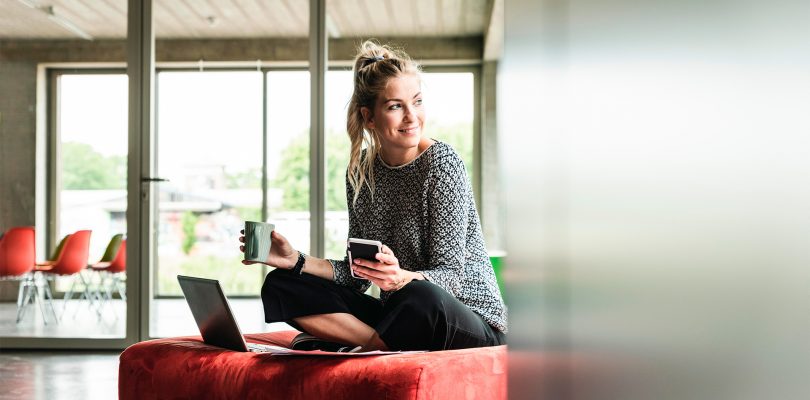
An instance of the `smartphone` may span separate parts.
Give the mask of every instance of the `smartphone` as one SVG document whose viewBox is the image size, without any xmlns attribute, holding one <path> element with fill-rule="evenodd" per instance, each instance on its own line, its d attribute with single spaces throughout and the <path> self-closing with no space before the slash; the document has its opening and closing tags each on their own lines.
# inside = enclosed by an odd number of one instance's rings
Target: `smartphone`
<svg viewBox="0 0 810 400">
<path fill-rule="evenodd" d="M 349 238 L 347 242 L 347 253 L 350 265 L 350 272 L 353 277 L 359 279 L 366 279 L 355 275 L 351 266 L 354 258 L 370 260 L 371 261 L 378 261 L 375 256 L 382 251 L 382 244 L 380 241 L 354 238 Z"/>
</svg>

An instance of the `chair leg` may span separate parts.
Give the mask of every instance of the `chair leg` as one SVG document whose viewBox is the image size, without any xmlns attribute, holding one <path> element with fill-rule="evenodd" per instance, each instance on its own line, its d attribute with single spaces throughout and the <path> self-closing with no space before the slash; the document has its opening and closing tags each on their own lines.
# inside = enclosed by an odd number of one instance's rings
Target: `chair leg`
<svg viewBox="0 0 810 400">
<path fill-rule="evenodd" d="M 88 279 L 84 274 L 80 273 L 78 275 L 81 280 L 84 287 L 83 293 L 84 295 L 88 300 L 88 301 L 92 307 L 93 304 L 93 297 L 90 288 L 90 282 L 92 279 Z"/>
<path fill-rule="evenodd" d="M 23 280 L 20 280 L 18 294 L 17 303 L 18 311 L 21 306 L 22 306 L 23 302 L 23 299 L 25 290 L 24 290 L 26 286 L 25 279 L 21 279 Z"/>
<path fill-rule="evenodd" d="M 44 298 L 47 300 L 51 310 L 53 316 L 55 321 L 57 324 L 60 322 L 59 318 L 56 313 L 55 308 L 53 304 L 53 299 L 47 279 L 46 280 L 44 286 L 43 285 L 44 291 Z"/>
<path fill-rule="evenodd" d="M 118 315 L 113 302 L 113 290 L 118 289 L 120 294 L 120 288 L 116 284 L 117 274 L 108 274 L 110 277 L 110 282 L 105 288 L 107 295 L 107 299 L 114 316 L 116 322 L 118 319 Z"/>
<path fill-rule="evenodd" d="M 36 302 L 38 303 L 41 314 L 42 315 L 44 324 L 46 325 L 48 324 L 46 314 L 45 316 L 44 302 L 45 301 L 40 298 L 39 289 L 35 287 L 36 298 Z M 47 285 L 47 282 L 44 284 Z M 43 292 L 44 294 L 44 290 L 43 288 Z"/>
<path fill-rule="evenodd" d="M 119 274 L 114 275 L 114 282 L 113 280 L 116 289 L 117 289 L 122 300 L 126 301 L 127 297 L 126 296 L 126 288 L 123 284 Z"/>
<path fill-rule="evenodd" d="M 78 303 L 74 309 L 73 318 L 75 320 L 81 307 L 80 303 L 79 305 Z M 75 300 L 77 300 L 77 303 L 84 299 L 85 296 L 82 292 L 79 297 Z"/>
<path fill-rule="evenodd" d="M 99 300 L 99 303 L 102 304 L 107 299 L 104 295 L 106 294 L 107 290 L 106 291 L 108 275 L 110 275 L 105 271 L 99 271 L 99 284 L 96 288 L 96 296 Z M 101 293 L 103 289 L 106 293 Z"/>
<path fill-rule="evenodd" d="M 76 278 L 74 277 L 73 281 L 70 288 L 69 289 L 65 294 L 63 300 L 63 309 L 62 314 L 64 315 L 65 314 L 68 301 L 72 299 L 72 297 L 76 283 Z"/>
<path fill-rule="evenodd" d="M 23 317 L 25 313 L 25 309 L 31 296 L 33 291 L 36 291 L 36 286 L 31 284 L 31 282 L 25 281 L 21 282 L 21 286 L 23 298 L 18 307 L 16 323 L 19 323 Z"/>
<path fill-rule="evenodd" d="M 102 312 L 105 302 L 104 294 L 102 292 L 103 287 L 104 289 L 106 278 L 106 271 L 97 271 L 98 279 L 98 284 L 94 288 L 93 295 L 97 302 L 96 312 L 97 314 L 97 319 L 100 321 L 102 317 Z"/>
</svg>

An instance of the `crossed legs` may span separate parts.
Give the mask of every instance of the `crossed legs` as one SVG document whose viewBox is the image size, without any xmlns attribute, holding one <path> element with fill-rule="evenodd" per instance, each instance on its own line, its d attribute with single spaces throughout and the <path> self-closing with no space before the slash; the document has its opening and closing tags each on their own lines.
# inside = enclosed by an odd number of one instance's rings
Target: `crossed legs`
<svg viewBox="0 0 810 400">
<path fill-rule="evenodd" d="M 286 270 L 276 270 L 269 273 L 262 288 L 262 296 L 266 322 L 285 321 L 297 328 L 321 339 L 354 346 L 361 346 L 361 351 L 386 350 L 443 350 L 498 345 L 504 343 L 505 337 L 490 326 L 479 316 L 443 289 L 434 284 L 424 281 L 414 281 L 389 296 L 384 306 L 380 300 L 327 280 L 306 274 L 293 276 Z"/>
<path fill-rule="evenodd" d="M 321 339 L 354 346 L 361 346 L 361 351 L 389 350 L 372 326 L 382 310 L 382 305 L 378 300 L 349 288 L 337 286 L 332 282 L 309 275 L 294 276 L 286 270 L 276 269 L 268 274 L 262 288 L 262 296 L 266 322 L 287 321 L 297 328 Z"/>
<path fill-rule="evenodd" d="M 387 346 L 380 338 L 376 331 L 353 315 L 346 313 L 331 313 L 327 314 L 321 314 L 298 317 L 292 320 L 308 333 L 325 340 L 362 347 L 360 351 L 388 350 Z"/>
</svg>

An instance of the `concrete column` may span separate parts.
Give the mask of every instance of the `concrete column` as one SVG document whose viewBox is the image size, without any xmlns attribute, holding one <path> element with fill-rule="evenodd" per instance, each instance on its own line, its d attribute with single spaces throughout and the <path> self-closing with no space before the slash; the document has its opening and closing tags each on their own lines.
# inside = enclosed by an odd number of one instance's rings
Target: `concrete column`
<svg viewBox="0 0 810 400">
<path fill-rule="evenodd" d="M 497 105 L 496 87 L 497 61 L 487 61 L 482 64 L 481 81 L 481 108 L 480 112 L 481 120 L 481 201 L 480 209 L 484 237 L 489 251 L 500 251 L 504 249 L 502 235 L 504 216 L 500 184 L 500 170 L 498 158 Z"/>
</svg>

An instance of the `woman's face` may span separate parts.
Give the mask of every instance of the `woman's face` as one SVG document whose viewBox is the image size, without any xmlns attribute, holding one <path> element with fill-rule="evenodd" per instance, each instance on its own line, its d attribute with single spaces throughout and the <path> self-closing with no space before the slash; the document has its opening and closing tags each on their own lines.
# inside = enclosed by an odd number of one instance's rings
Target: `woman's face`
<svg viewBox="0 0 810 400">
<path fill-rule="evenodd" d="M 422 137 L 425 113 L 422 101 L 421 82 L 418 76 L 414 74 L 406 74 L 389 80 L 385 89 L 379 96 L 373 110 L 363 107 L 361 111 L 366 122 L 366 127 L 377 132 L 384 153 L 394 153 L 415 151 Z"/>
</svg>

